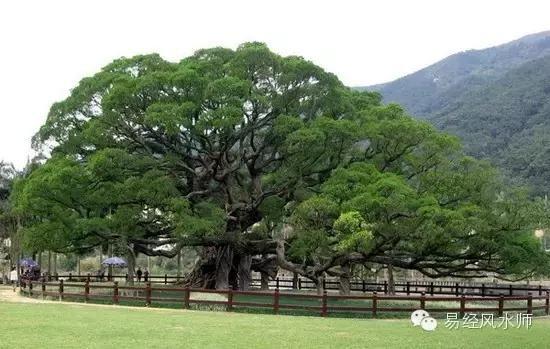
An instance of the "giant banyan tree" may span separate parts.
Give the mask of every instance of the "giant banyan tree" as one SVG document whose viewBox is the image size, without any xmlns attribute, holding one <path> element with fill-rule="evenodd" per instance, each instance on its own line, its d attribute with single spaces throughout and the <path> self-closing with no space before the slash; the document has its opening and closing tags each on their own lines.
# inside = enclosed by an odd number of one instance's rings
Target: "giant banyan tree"
<svg viewBox="0 0 550 349">
<path fill-rule="evenodd" d="M 337 77 L 301 57 L 281 57 L 260 43 L 245 43 L 235 50 L 219 48 L 201 50 L 177 63 L 167 62 L 156 54 L 118 59 L 78 84 L 67 99 L 52 106 L 46 122 L 34 138 L 34 147 L 50 149 L 52 157 L 15 184 L 13 197 L 17 208 L 31 215 L 23 231 L 28 249 L 77 252 L 111 244 L 124 248 L 132 269 L 136 253 L 173 257 L 185 246 L 196 246 L 201 252 L 195 268 L 185 281 L 196 286 L 223 288 L 233 287 L 248 288 L 251 269 L 273 278 L 279 266 L 320 283 L 325 275 L 340 276 L 344 291 L 355 266 L 371 263 L 420 271 L 431 276 L 476 276 L 489 272 L 519 275 L 532 274 L 548 262 L 532 237 L 528 205 L 518 192 L 505 188 L 489 165 L 464 156 L 456 139 L 410 117 L 397 105 L 382 105 L 379 94 L 355 91 L 344 86 Z"/>
</svg>

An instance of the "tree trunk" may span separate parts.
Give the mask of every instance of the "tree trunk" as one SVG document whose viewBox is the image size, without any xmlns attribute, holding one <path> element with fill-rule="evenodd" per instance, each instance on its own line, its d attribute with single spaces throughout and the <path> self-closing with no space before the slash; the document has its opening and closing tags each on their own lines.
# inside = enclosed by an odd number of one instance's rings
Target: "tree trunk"
<svg viewBox="0 0 550 349">
<path fill-rule="evenodd" d="M 388 293 L 392 295 L 395 294 L 395 283 L 394 279 L 393 266 L 392 264 L 388 264 Z"/>
<path fill-rule="evenodd" d="M 21 282 L 21 278 L 22 274 L 20 261 L 23 257 L 23 254 L 20 248 L 18 255 L 16 263 L 17 267 L 17 286 L 19 286 L 20 288 Z"/>
<path fill-rule="evenodd" d="M 241 255 L 239 259 L 237 274 L 239 290 L 247 290 L 250 288 L 251 280 L 251 273 L 252 255 Z"/>
<path fill-rule="evenodd" d="M 146 256 L 147 260 L 147 269 L 150 273 L 151 271 L 151 256 L 148 255 Z"/>
<path fill-rule="evenodd" d="M 53 272 L 55 276 L 57 273 L 57 253 L 54 252 L 53 255 Z"/>
<path fill-rule="evenodd" d="M 195 261 L 194 266 L 191 272 L 185 276 L 179 284 L 184 286 L 198 288 L 206 288 L 211 289 L 215 287 L 217 258 L 219 254 L 219 249 L 215 247 L 203 247 L 200 251 L 199 255 Z"/>
<path fill-rule="evenodd" d="M 263 256 L 252 258 L 251 270 L 260 273 L 261 277 L 261 284 L 262 290 L 267 290 L 269 287 L 268 283 L 270 278 L 276 278 L 278 273 L 278 266 L 276 256 L 261 255 Z"/>
<path fill-rule="evenodd" d="M 298 289 L 298 277 L 299 277 L 298 273 L 294 272 L 293 273 L 292 287 L 294 290 Z"/>
<path fill-rule="evenodd" d="M 261 290 L 269 290 L 269 276 L 267 273 L 263 272 L 261 272 Z"/>
<path fill-rule="evenodd" d="M 233 262 L 233 249 L 229 246 L 225 246 L 218 249 L 218 253 L 216 265 L 216 276 L 215 289 L 229 289 L 229 275 L 231 271 Z"/>
<path fill-rule="evenodd" d="M 130 285 L 134 285 L 135 267 L 135 257 L 136 259 L 135 253 L 133 249 L 133 244 L 128 244 L 127 249 L 127 263 L 128 275 L 127 284 Z"/>
<path fill-rule="evenodd" d="M 181 249 L 180 249 L 177 254 L 177 278 L 179 281 L 179 279 L 181 275 Z"/>
<path fill-rule="evenodd" d="M 48 267 L 47 271 L 49 276 L 52 275 L 52 256 L 51 251 L 48 251 Z"/>
<path fill-rule="evenodd" d="M 110 265 L 108 267 L 108 280 L 113 280 L 112 275 L 113 277 L 113 267 L 114 266 Z M 110 243 L 108 247 L 108 256 L 109 258 L 113 257 L 113 247 L 111 243 Z M 80 256 L 79 258 L 79 275 L 80 273 Z"/>
<path fill-rule="evenodd" d="M 317 293 L 319 295 L 323 295 L 324 289 L 324 276 L 322 275 L 318 277 L 317 280 L 314 280 L 316 285 Z"/>
<path fill-rule="evenodd" d="M 343 274 L 339 278 L 339 293 L 342 295 L 349 295 L 351 292 L 350 270 L 350 265 L 345 265 L 341 267 L 342 269 Z"/>
</svg>

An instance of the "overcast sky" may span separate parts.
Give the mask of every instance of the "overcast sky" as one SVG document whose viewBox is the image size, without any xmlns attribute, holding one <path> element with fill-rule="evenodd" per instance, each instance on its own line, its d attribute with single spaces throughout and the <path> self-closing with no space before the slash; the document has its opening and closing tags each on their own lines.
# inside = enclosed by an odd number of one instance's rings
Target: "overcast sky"
<svg viewBox="0 0 550 349">
<path fill-rule="evenodd" d="M 81 78 L 91 75 L 117 57 L 156 52 L 168 60 L 177 61 L 201 48 L 219 46 L 234 48 L 244 41 L 263 41 L 281 55 L 300 55 L 336 74 L 347 85 L 367 85 L 388 81 L 412 72 L 456 52 L 496 45 L 533 33 L 550 29 L 550 0 L 497 1 L 446 1 L 398 0 L 370 1 L 302 1 L 298 0 L 246 1 L 138 1 L 104 0 L 84 1 L 0 1 L 0 160 L 12 162 L 21 168 L 31 153 L 30 139 L 43 122 L 52 103 L 64 99 Z"/>
</svg>

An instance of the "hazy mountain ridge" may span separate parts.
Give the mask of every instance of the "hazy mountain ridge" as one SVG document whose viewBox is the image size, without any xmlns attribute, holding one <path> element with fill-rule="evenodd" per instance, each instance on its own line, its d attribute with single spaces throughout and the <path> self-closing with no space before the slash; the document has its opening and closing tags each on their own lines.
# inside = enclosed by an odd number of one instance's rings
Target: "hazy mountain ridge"
<svg viewBox="0 0 550 349">
<path fill-rule="evenodd" d="M 479 158 L 487 158 L 502 169 L 513 181 L 531 185 L 537 194 L 547 193 L 550 186 L 550 31 L 527 36 L 506 44 L 481 50 L 474 50 L 458 53 L 419 71 L 389 83 L 365 88 L 381 92 L 385 102 L 395 102 L 404 106 L 412 115 L 429 120 L 440 129 L 456 134 L 462 139 L 467 152 Z"/>
<path fill-rule="evenodd" d="M 452 55 L 419 71 L 388 83 L 363 88 L 381 92 L 385 102 L 396 102 L 402 105 L 415 116 L 424 118 L 446 106 L 449 97 L 457 98 L 475 86 L 479 87 L 500 77 L 507 72 L 529 61 L 550 55 L 550 31 L 529 35 L 506 44 L 480 50 L 469 50 Z"/>
</svg>

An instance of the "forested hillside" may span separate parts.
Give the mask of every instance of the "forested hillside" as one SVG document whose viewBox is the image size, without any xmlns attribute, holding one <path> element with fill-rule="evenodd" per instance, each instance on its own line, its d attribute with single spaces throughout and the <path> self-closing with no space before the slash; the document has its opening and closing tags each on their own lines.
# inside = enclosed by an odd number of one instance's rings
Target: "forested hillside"
<svg viewBox="0 0 550 349">
<path fill-rule="evenodd" d="M 460 98 L 453 101 L 449 101 L 449 105 L 437 114 L 430 116 L 430 120 L 438 127 L 461 137 L 468 152 L 482 158 L 488 158 L 505 170 L 513 179 L 531 184 L 537 193 L 547 193 L 550 184 L 550 56 L 526 64 L 509 72 L 499 79 L 481 88 L 470 91 Z"/>
<path fill-rule="evenodd" d="M 502 168 L 511 181 L 531 185 L 534 194 L 547 194 L 550 182 L 550 161 L 548 157 L 550 138 L 547 134 L 550 126 L 550 31 L 531 35 L 503 45 L 482 50 L 474 50 L 456 54 L 418 72 L 389 83 L 370 87 L 382 93 L 385 102 L 399 102 L 413 115 L 430 121 L 439 128 L 459 136 L 462 140 L 467 152 L 479 158 L 485 158 Z"/>
</svg>

